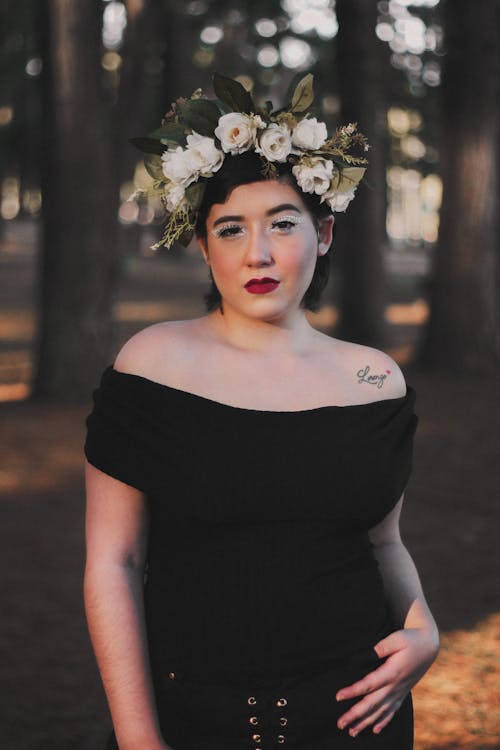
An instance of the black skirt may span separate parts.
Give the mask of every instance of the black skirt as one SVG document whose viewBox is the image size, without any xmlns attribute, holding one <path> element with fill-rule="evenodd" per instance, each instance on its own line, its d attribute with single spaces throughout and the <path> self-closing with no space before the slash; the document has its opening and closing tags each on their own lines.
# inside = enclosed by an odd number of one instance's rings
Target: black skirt
<svg viewBox="0 0 500 750">
<path fill-rule="evenodd" d="M 164 672 L 156 678 L 155 692 L 162 735 L 166 743 L 174 750 L 346 750 L 351 747 L 360 750 L 413 750 L 413 708 L 410 692 L 392 719 L 377 736 L 370 725 L 354 738 L 348 734 L 348 728 L 339 731 L 337 724 L 338 718 L 362 697 L 336 702 L 335 695 L 338 690 L 360 679 L 383 662 L 373 648 L 367 648 L 342 661 L 338 661 L 318 671 L 289 676 L 272 682 L 261 679 L 237 678 L 229 677 L 223 681 L 213 679 L 213 675 L 194 675 L 178 671 Z M 113 732 L 106 745 L 106 750 L 117 750 L 118 746 Z"/>
</svg>

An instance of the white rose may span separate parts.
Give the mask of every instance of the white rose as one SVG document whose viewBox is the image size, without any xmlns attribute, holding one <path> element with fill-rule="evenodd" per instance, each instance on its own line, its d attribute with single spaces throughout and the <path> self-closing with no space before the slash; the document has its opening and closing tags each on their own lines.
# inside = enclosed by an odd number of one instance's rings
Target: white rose
<svg viewBox="0 0 500 750">
<path fill-rule="evenodd" d="M 186 157 L 186 151 L 179 146 L 173 151 L 170 150 L 163 153 L 161 158 L 163 163 L 162 166 L 163 173 L 168 180 L 184 188 L 186 187 L 197 179 L 197 172 L 192 167 Z"/>
<path fill-rule="evenodd" d="M 269 161 L 285 162 L 292 149 L 291 135 L 289 129 L 283 125 L 279 125 L 275 123 L 271 123 L 261 134 L 258 143 L 255 148 L 256 152 L 261 154 Z"/>
<path fill-rule="evenodd" d="M 327 131 L 326 124 L 322 122 L 318 122 L 316 118 L 305 118 L 299 122 L 292 132 L 292 143 L 299 148 L 315 150 L 321 147 L 327 139 Z"/>
<path fill-rule="evenodd" d="M 335 191 L 331 191 L 323 196 L 322 203 L 325 199 L 333 212 L 345 212 L 349 204 L 355 195 L 356 187 L 353 187 L 349 192 L 339 193 Z"/>
<path fill-rule="evenodd" d="M 302 190 L 307 193 L 315 193 L 319 195 L 325 194 L 328 190 L 331 183 L 333 172 L 333 163 L 329 160 L 319 158 L 314 158 L 308 159 L 307 163 L 297 164 L 292 169 L 295 179 Z"/>
<path fill-rule="evenodd" d="M 173 184 L 165 190 L 165 199 L 167 211 L 171 213 L 180 206 L 182 202 L 187 203 L 185 199 L 185 195 L 184 188 L 177 184 Z"/>
<path fill-rule="evenodd" d="M 202 173 L 210 173 L 218 171 L 222 165 L 224 158 L 224 153 L 217 148 L 213 139 L 209 137 L 205 137 L 193 131 L 193 133 L 187 136 L 187 140 L 188 146 L 184 157 L 191 170 L 197 174 Z"/>
<path fill-rule="evenodd" d="M 223 151 L 232 155 L 242 153 L 250 149 L 255 143 L 257 130 L 263 128 L 265 124 L 260 116 L 234 112 L 223 115 L 219 118 L 218 125 L 214 131 L 215 135 L 221 142 Z"/>
</svg>

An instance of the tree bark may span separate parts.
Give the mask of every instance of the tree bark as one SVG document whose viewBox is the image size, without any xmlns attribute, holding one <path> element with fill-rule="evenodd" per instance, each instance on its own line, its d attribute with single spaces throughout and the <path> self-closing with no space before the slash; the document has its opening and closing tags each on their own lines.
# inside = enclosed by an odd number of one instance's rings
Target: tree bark
<svg viewBox="0 0 500 750">
<path fill-rule="evenodd" d="M 43 56 L 44 96 L 42 175 L 43 219 L 43 240 L 40 260 L 39 327 L 37 338 L 33 398 L 77 402 L 87 399 L 98 373 L 109 360 L 113 338 L 112 307 L 118 273 L 119 260 L 115 239 L 118 198 L 116 193 L 109 103 L 105 100 L 101 84 L 101 35 L 102 3 L 96 0 L 81 4 L 73 0 L 45 0 Z"/>
<path fill-rule="evenodd" d="M 334 251 L 338 257 L 341 275 L 340 307 L 340 322 L 336 333 L 341 338 L 372 346 L 383 346 L 385 329 L 384 314 L 386 299 L 386 280 L 383 263 L 383 251 L 385 242 L 386 190 L 385 164 L 386 104 L 384 100 L 383 71 L 389 67 L 387 47 L 376 36 L 377 4 L 371 0 L 337 0 L 336 9 L 339 23 L 338 42 L 338 68 L 342 123 L 357 122 L 359 128 L 368 138 L 371 148 L 367 155 L 370 163 L 366 173 L 366 179 L 372 189 L 363 184 L 358 187 L 355 199 L 344 214 L 336 214 L 337 228 Z"/>
<path fill-rule="evenodd" d="M 500 320 L 497 290 L 499 276 L 498 175 L 499 89 L 500 67 L 500 4 L 495 0 L 471 3 L 466 0 L 447 0 L 444 10 L 446 53 L 441 91 L 442 115 L 441 155 L 444 189 L 440 228 L 430 295 L 431 316 L 421 355 L 422 364 L 439 369 L 475 373 L 494 371 L 500 362 Z"/>
</svg>

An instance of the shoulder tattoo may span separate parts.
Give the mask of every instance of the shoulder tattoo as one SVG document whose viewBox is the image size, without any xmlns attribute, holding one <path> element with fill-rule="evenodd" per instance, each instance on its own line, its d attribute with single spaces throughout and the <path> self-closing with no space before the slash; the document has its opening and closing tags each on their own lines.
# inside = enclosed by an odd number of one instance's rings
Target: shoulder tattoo
<svg viewBox="0 0 500 750">
<path fill-rule="evenodd" d="M 357 371 L 358 383 L 366 383 L 371 385 L 375 385 L 379 389 L 383 387 L 384 383 L 388 376 L 391 372 L 391 370 L 387 369 L 383 373 L 379 374 L 370 374 L 370 366 L 366 365 L 365 367 L 360 369 Z"/>
</svg>

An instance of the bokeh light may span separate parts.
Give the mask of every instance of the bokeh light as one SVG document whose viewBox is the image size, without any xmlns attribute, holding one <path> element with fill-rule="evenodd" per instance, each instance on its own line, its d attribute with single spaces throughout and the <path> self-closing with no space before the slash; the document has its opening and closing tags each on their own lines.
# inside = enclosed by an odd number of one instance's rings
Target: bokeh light
<svg viewBox="0 0 500 750">
<path fill-rule="evenodd" d="M 32 77 L 37 77 L 42 71 L 42 62 L 41 58 L 37 57 L 33 57 L 27 61 L 25 68 L 27 74 Z"/>
<path fill-rule="evenodd" d="M 204 44 L 211 45 L 215 45 L 223 38 L 224 34 L 223 30 L 218 26 L 206 26 L 200 34 L 200 39 Z"/>
<path fill-rule="evenodd" d="M 395 68 L 406 73 L 409 83 L 409 90 L 414 93 L 421 91 L 423 83 L 429 86 L 437 86 L 440 82 L 440 67 L 437 61 L 424 60 L 422 56 L 429 54 L 440 54 L 443 40 L 443 31 L 440 25 L 433 22 L 427 25 L 421 17 L 410 12 L 410 6 L 433 7 L 437 5 L 440 0 L 423 0 L 419 2 L 407 0 L 390 0 L 390 2 L 382 1 L 377 3 L 377 9 L 379 13 L 375 33 L 380 40 L 388 44 L 392 52 L 391 63 Z M 429 62 L 433 62 L 431 68 L 426 67 Z"/>
<path fill-rule="evenodd" d="M 12 106 L 4 106 L 0 107 L 0 127 L 9 125 L 13 119 L 14 115 L 14 110 Z"/>
<path fill-rule="evenodd" d="M 311 47 L 306 41 L 289 36 L 283 38 L 280 44 L 280 50 L 281 60 L 284 66 L 291 69 L 301 70 L 309 67 L 315 61 L 316 56 Z"/>
<path fill-rule="evenodd" d="M 255 28 L 258 34 L 263 37 L 268 38 L 272 37 L 277 33 L 278 29 L 276 22 L 273 19 L 263 18 L 258 20 L 255 24 Z"/>
<path fill-rule="evenodd" d="M 123 41 L 123 36 L 127 23 L 127 17 L 126 8 L 124 4 L 115 0 L 111 0 L 106 5 L 103 16 L 103 21 L 102 38 L 104 46 L 108 49 L 118 49 L 121 45 Z"/>
<path fill-rule="evenodd" d="M 207 2 L 203 0 L 192 0 L 192 2 L 189 2 L 186 7 L 186 10 L 189 15 L 195 16 L 199 16 L 204 14 L 207 12 L 208 8 Z"/>
<path fill-rule="evenodd" d="M 20 206 L 20 183 L 18 178 L 14 176 L 9 176 L 4 178 L 1 185 L 0 206 L 0 212 L 1 218 L 8 220 L 12 220 L 19 214 Z"/>
<path fill-rule="evenodd" d="M 277 65 L 279 61 L 280 57 L 278 49 L 272 45 L 265 45 L 260 48 L 257 55 L 257 59 L 260 65 L 264 67 L 273 67 Z"/>
<path fill-rule="evenodd" d="M 338 31 L 338 22 L 333 8 L 334 4 L 329 0 L 282 0 L 281 5 L 290 17 L 290 27 L 293 32 L 297 34 L 309 34 L 314 33 L 322 39 L 329 39 L 334 37 Z"/>
</svg>

